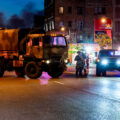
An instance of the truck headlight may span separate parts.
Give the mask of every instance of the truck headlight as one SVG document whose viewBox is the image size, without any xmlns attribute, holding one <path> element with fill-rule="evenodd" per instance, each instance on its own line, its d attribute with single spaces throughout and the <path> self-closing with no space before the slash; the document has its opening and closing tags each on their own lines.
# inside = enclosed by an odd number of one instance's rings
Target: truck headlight
<svg viewBox="0 0 120 120">
<path fill-rule="evenodd" d="M 46 63 L 49 64 L 50 64 L 50 60 L 47 60 Z"/>
<path fill-rule="evenodd" d="M 120 65 L 120 60 L 118 60 L 117 63 L 117 65 Z"/>
<path fill-rule="evenodd" d="M 102 60 L 101 64 L 102 62 L 102 65 L 107 65 L 108 64 L 108 60 L 107 59 L 103 59 L 105 60 Z"/>
<path fill-rule="evenodd" d="M 66 59 L 63 61 L 66 63 L 68 63 L 68 60 Z"/>
</svg>

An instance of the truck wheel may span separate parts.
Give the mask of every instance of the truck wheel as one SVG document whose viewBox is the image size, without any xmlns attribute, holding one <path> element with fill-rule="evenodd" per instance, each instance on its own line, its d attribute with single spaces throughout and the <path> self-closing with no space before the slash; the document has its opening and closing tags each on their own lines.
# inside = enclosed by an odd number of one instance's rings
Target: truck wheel
<svg viewBox="0 0 120 120">
<path fill-rule="evenodd" d="M 33 79 L 37 78 L 41 76 L 42 72 L 38 66 L 35 62 L 30 62 L 26 64 L 25 69 L 25 73 L 29 78 Z"/>
<path fill-rule="evenodd" d="M 25 73 L 23 68 L 19 68 L 15 70 L 16 75 L 19 77 L 24 77 Z"/>
<path fill-rule="evenodd" d="M 100 68 L 99 68 L 97 64 L 96 69 L 96 76 L 100 76 L 101 74 Z"/>
<path fill-rule="evenodd" d="M 63 71 L 59 71 L 55 70 L 57 71 L 52 71 L 47 73 L 53 78 L 57 78 L 63 74 Z"/>
<path fill-rule="evenodd" d="M 0 77 L 2 77 L 4 73 L 4 60 L 0 60 Z"/>
<path fill-rule="evenodd" d="M 54 65 L 50 67 L 48 73 L 52 78 L 57 78 L 62 75 L 64 71 L 62 67 L 55 65 Z"/>
</svg>

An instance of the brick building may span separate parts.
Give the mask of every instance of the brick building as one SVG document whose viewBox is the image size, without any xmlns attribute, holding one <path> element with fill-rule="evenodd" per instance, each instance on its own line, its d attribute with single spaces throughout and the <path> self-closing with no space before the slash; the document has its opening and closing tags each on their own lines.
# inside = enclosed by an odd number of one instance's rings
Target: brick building
<svg viewBox="0 0 120 120">
<path fill-rule="evenodd" d="M 113 43 L 115 48 L 120 48 L 120 0 L 113 0 L 113 41 L 114 39 Z"/>
<path fill-rule="evenodd" d="M 112 21 L 113 17 L 112 0 L 45 0 L 45 30 L 48 31 L 56 31 L 60 32 L 61 27 L 65 26 L 65 34 L 70 36 L 70 42 L 73 43 L 93 43 L 94 41 L 94 21 L 97 17 L 99 19 L 103 17 L 110 18 Z"/>
</svg>

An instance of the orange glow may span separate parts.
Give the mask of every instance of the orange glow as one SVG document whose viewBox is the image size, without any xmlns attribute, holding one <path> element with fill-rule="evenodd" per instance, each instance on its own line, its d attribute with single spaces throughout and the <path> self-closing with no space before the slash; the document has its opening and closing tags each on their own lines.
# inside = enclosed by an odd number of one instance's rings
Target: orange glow
<svg viewBox="0 0 120 120">
<path fill-rule="evenodd" d="M 102 18 L 101 21 L 102 23 L 106 23 L 106 18 Z"/>
<path fill-rule="evenodd" d="M 97 59 L 97 62 L 100 62 L 100 59 Z"/>
<path fill-rule="evenodd" d="M 45 34 L 28 34 L 28 37 L 41 37 L 45 36 Z"/>
<path fill-rule="evenodd" d="M 65 27 L 61 27 L 61 31 L 65 31 Z"/>
</svg>

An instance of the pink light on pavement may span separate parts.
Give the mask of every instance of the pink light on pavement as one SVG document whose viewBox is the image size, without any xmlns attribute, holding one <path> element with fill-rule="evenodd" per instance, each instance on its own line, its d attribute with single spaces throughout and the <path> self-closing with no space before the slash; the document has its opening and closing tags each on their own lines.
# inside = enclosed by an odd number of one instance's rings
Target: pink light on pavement
<svg viewBox="0 0 120 120">
<path fill-rule="evenodd" d="M 41 77 L 39 78 L 40 82 L 40 85 L 47 85 L 49 81 L 50 78 L 51 80 L 51 78 L 48 74 L 47 72 L 43 72 Z"/>
</svg>

